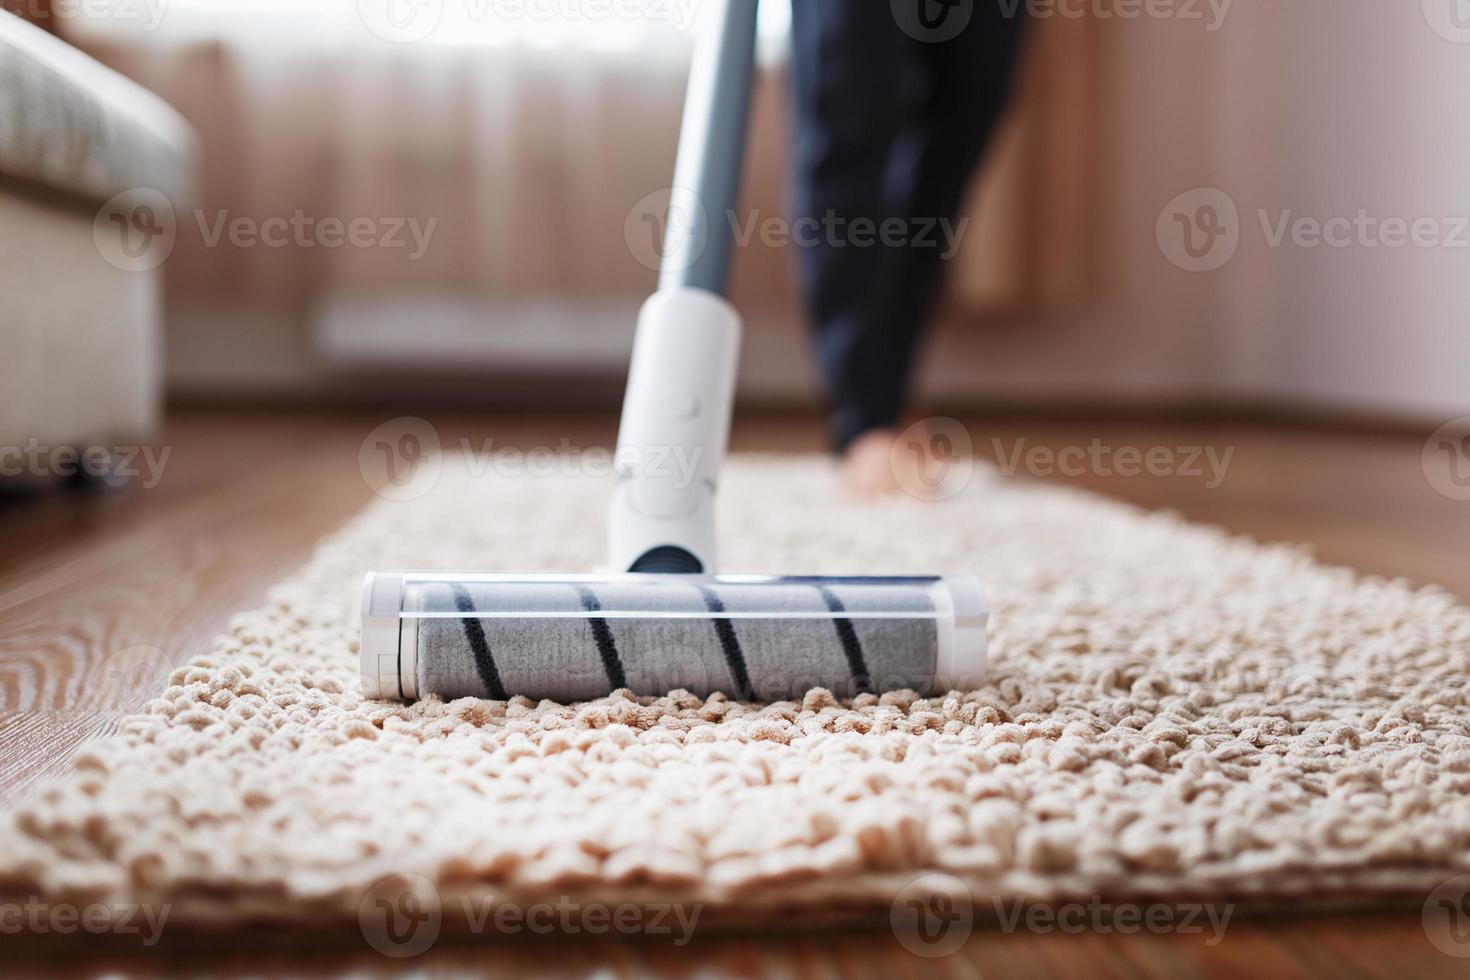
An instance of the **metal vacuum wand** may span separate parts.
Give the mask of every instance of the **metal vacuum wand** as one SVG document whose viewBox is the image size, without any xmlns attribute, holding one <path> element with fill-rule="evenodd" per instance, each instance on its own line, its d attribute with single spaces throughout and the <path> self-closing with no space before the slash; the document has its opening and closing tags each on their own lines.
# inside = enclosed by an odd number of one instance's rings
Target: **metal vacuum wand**
<svg viewBox="0 0 1470 980">
<path fill-rule="evenodd" d="M 728 440 L 742 327 L 740 316 L 725 298 L 735 234 L 726 216 L 734 213 L 739 201 L 754 69 L 757 17 L 756 0 L 722 0 L 714 10 L 714 28 L 699 38 L 688 84 L 674 183 L 667 217 L 658 292 L 648 300 L 640 314 L 619 434 L 618 481 L 609 512 L 609 568 L 639 572 L 698 573 L 717 568 L 714 499 Z M 657 460 L 684 459 L 691 467 L 657 466 Z"/>
</svg>

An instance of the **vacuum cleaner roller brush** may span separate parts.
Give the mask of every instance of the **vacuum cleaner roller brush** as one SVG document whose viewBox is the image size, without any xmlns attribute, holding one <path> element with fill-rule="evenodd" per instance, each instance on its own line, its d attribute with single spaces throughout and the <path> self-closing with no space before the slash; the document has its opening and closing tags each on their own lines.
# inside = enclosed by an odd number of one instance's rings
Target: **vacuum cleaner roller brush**
<svg viewBox="0 0 1470 980">
<path fill-rule="evenodd" d="M 565 702 L 593 699 L 625 687 L 640 695 L 661 695 L 680 688 L 702 697 L 719 691 L 741 700 L 795 700 L 814 687 L 827 688 L 840 696 L 903 689 L 932 693 L 980 686 L 985 672 L 987 609 L 978 583 L 969 576 L 918 578 L 848 578 L 654 575 L 566 576 L 373 573 L 365 583 L 361 659 L 364 694 L 369 697 L 408 700 L 430 696 L 505 699 L 516 695 Z"/>
</svg>

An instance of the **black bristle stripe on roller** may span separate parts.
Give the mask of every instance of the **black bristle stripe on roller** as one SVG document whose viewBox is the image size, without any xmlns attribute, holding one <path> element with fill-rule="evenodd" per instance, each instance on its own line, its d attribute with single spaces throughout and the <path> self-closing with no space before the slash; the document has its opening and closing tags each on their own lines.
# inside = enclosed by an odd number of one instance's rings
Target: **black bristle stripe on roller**
<svg viewBox="0 0 1470 980">
<path fill-rule="evenodd" d="M 727 618 L 713 619 L 713 625 L 739 698 L 743 700 L 751 700 L 754 696 L 743 652 L 732 622 Z M 723 602 L 711 588 L 700 586 L 699 590 L 707 609 L 712 613 L 720 614 L 727 611 Z"/>
<path fill-rule="evenodd" d="M 472 615 L 478 611 L 471 596 L 461 585 L 455 585 L 451 588 L 457 609 L 467 617 L 461 621 L 465 637 L 471 648 L 478 673 L 491 697 L 497 700 L 506 700 L 506 693 L 481 621 Z"/>
<path fill-rule="evenodd" d="M 834 625 L 848 663 L 853 680 L 859 693 L 872 693 L 872 680 L 867 667 L 861 642 L 850 619 L 839 614 L 846 613 L 846 607 L 839 597 L 825 586 L 816 586 L 829 610 L 834 613 Z"/>
<path fill-rule="evenodd" d="M 596 617 L 588 621 L 605 671 L 609 682 L 615 690 L 625 688 L 627 683 L 624 667 L 619 657 L 614 639 L 605 618 Z M 577 586 L 576 590 L 584 610 L 594 613 L 602 611 L 601 605 L 593 591 L 585 586 Z"/>
</svg>

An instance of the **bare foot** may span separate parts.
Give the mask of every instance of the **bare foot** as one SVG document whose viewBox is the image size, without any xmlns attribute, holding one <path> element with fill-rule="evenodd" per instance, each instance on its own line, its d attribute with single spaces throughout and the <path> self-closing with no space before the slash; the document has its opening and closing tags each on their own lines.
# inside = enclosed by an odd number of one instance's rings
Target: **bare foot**
<svg viewBox="0 0 1470 980">
<path fill-rule="evenodd" d="M 903 495 L 923 500 L 935 500 L 944 498 L 944 479 L 954 460 L 936 454 L 936 443 L 922 422 L 901 432 L 895 429 L 872 430 L 860 437 L 849 446 L 841 462 L 843 488 L 851 497 L 867 500 Z"/>
<path fill-rule="evenodd" d="M 893 459 L 898 432 L 893 429 L 881 429 L 867 432 L 850 444 L 843 456 L 841 464 L 843 486 L 847 493 L 856 498 L 868 500 L 896 495 L 902 492 L 902 486 L 895 471 Z"/>
</svg>

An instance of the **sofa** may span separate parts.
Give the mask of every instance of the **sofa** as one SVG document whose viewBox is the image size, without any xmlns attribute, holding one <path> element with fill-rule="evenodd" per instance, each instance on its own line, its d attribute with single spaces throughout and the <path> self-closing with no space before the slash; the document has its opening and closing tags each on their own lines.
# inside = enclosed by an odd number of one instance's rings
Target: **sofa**
<svg viewBox="0 0 1470 980">
<path fill-rule="evenodd" d="M 44 476 L 59 450 L 132 447 L 157 436 L 161 407 L 162 276 L 178 213 L 191 200 L 195 138 L 187 123 L 161 100 L 37 26 L 0 11 L 0 353 L 0 479 Z"/>
</svg>

